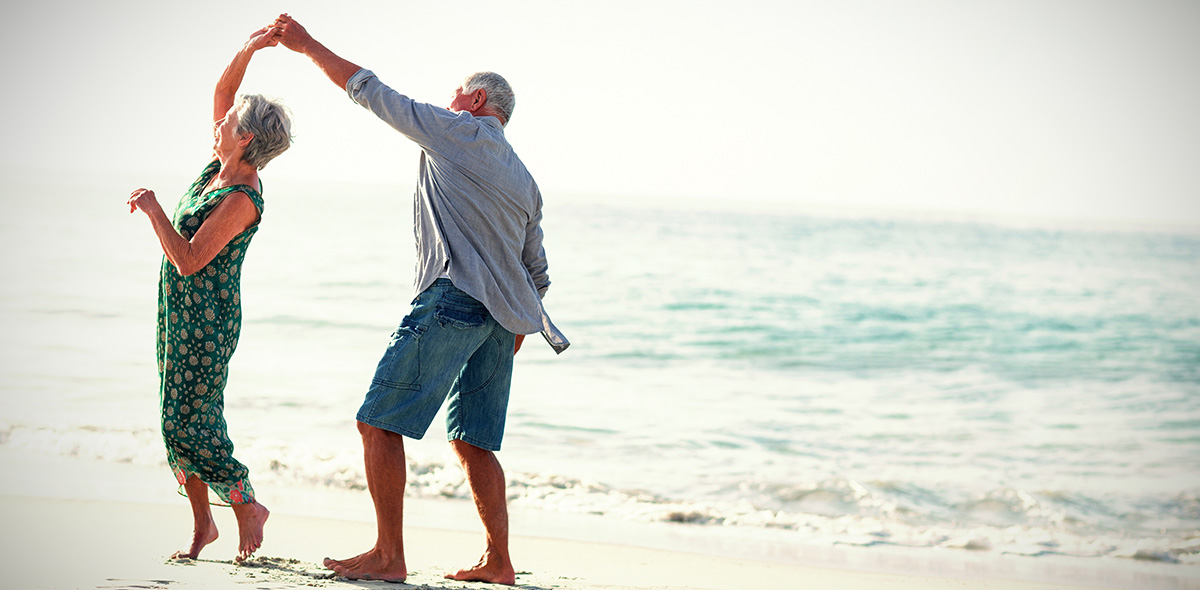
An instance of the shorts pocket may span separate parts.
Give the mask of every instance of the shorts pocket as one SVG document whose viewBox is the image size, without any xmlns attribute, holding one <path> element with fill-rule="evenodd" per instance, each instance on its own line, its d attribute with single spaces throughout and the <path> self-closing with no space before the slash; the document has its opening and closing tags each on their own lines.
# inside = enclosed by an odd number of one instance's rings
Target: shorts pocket
<svg viewBox="0 0 1200 590">
<path fill-rule="evenodd" d="M 468 329 L 478 328 L 484 326 L 488 320 L 489 314 L 485 306 L 465 293 L 451 291 L 443 295 L 436 306 L 435 317 L 440 325 Z"/>
<path fill-rule="evenodd" d="M 401 389 L 419 389 L 420 367 L 420 336 L 426 331 L 426 327 L 406 317 L 393 334 L 386 350 L 378 365 L 372 384 Z"/>
</svg>

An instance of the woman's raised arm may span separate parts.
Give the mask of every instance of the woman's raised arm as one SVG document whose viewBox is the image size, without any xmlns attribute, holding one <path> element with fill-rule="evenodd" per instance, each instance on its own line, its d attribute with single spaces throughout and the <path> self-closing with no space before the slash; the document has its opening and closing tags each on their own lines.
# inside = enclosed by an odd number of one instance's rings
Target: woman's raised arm
<svg viewBox="0 0 1200 590">
<path fill-rule="evenodd" d="M 265 47 L 272 47 L 278 44 L 280 31 L 277 27 L 265 27 L 253 33 L 226 68 L 218 81 L 214 92 L 213 115 L 213 122 L 220 121 L 234 104 L 237 92 L 240 86 L 253 53 Z"/>
</svg>

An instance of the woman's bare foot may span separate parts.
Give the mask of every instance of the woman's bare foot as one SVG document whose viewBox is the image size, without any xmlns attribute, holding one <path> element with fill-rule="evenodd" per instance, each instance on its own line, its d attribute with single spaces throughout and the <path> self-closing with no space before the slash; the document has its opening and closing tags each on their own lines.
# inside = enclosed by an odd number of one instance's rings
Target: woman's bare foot
<svg viewBox="0 0 1200 590">
<path fill-rule="evenodd" d="M 325 559 L 323 565 L 343 577 L 354 580 L 379 580 L 391 582 L 404 582 L 407 577 L 407 569 L 403 555 L 396 557 L 386 555 L 377 549 L 373 549 L 356 557 L 343 560 Z"/>
<path fill-rule="evenodd" d="M 206 525 L 198 524 L 194 527 L 193 536 L 190 546 L 186 549 L 177 551 L 171 556 L 171 559 L 196 559 L 203 548 L 217 539 L 219 534 L 214 522 L 210 520 Z"/>
<path fill-rule="evenodd" d="M 269 511 L 260 503 L 254 501 L 250 503 L 233 505 L 234 513 L 238 523 L 239 531 L 239 554 L 235 561 L 241 562 L 247 559 L 261 546 L 264 536 L 263 531 L 265 523 L 269 516 Z"/>
<path fill-rule="evenodd" d="M 460 570 L 452 574 L 446 574 L 444 578 L 462 581 L 475 581 L 509 585 L 514 585 L 516 580 L 515 572 L 509 559 L 505 556 L 498 555 L 489 550 L 484 553 L 479 563 L 473 567 Z"/>
</svg>

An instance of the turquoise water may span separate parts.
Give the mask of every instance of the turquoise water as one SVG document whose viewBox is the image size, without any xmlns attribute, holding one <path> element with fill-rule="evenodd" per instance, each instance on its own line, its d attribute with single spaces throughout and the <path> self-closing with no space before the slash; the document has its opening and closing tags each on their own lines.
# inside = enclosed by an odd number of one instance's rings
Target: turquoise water
<svg viewBox="0 0 1200 590">
<path fill-rule="evenodd" d="M 1200 557 L 1200 232 L 780 210 L 747 212 L 727 204 L 639 203 L 549 196 L 545 226 L 552 281 L 546 304 L 574 345 L 560 357 L 535 338 L 519 353 L 504 452 L 513 504 L 621 518 L 790 532 L 798 544 L 942 547 L 1038 556 L 1135 557 L 1188 567 Z M 412 244 L 407 187 L 294 184 L 267 178 L 265 221 L 248 254 L 244 281 L 245 328 L 227 389 L 227 415 L 235 442 L 261 494 L 280 484 L 360 489 L 364 483 L 353 417 L 377 358 L 411 298 Z M 105 180 L 43 190 L 38 199 L 13 199 L 28 189 L 7 181 L 4 200 L 13 212 L 0 223 L 6 280 L 0 288 L 0 313 L 6 327 L 0 445 L 110 461 L 159 464 L 152 318 L 159 250 L 145 220 L 122 209 L 130 187 Z M 425 440 L 410 445 L 413 495 L 467 497 L 437 423 Z M 165 203 L 185 188 L 156 187 Z"/>
</svg>

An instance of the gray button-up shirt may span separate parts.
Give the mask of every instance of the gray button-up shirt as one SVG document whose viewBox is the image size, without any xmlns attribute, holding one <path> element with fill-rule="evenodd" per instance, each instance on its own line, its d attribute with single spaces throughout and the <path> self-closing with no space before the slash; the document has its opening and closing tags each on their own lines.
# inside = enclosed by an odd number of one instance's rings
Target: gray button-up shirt
<svg viewBox="0 0 1200 590">
<path fill-rule="evenodd" d="M 418 294 L 446 272 L 456 287 L 480 301 L 504 328 L 516 334 L 532 334 L 552 327 L 539 301 L 550 285 L 541 227 L 542 197 L 533 178 L 507 141 L 500 121 L 492 116 L 481 117 L 415 101 L 386 86 L 370 70 L 362 69 L 347 81 L 346 90 L 351 98 L 421 147 L 419 180 L 414 200 L 415 231 L 417 251 L 415 290 Z"/>
</svg>

